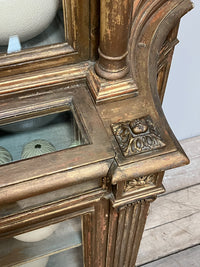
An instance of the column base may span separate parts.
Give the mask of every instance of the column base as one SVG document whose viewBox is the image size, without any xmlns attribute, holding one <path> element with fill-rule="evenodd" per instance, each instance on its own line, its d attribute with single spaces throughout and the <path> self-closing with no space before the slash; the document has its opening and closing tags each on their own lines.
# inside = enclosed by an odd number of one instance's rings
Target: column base
<svg viewBox="0 0 200 267">
<path fill-rule="evenodd" d="M 113 70 L 113 71 L 104 70 L 101 66 L 98 61 L 97 61 L 94 67 L 95 70 L 98 75 L 103 78 L 109 80 L 115 80 L 120 79 L 127 75 L 129 71 L 129 67 L 125 65 L 124 68 L 120 69 L 116 71 Z M 114 58 L 112 58 L 112 61 L 114 61 Z"/>
<path fill-rule="evenodd" d="M 98 76 L 95 71 L 93 66 L 91 67 L 88 74 L 87 79 L 88 85 L 89 83 L 90 90 L 96 103 L 101 102 L 118 99 L 121 99 L 126 98 L 132 96 L 137 96 L 138 94 L 138 89 L 136 84 L 133 80 L 131 76 L 128 74 L 124 77 L 121 79 L 115 80 L 113 81 L 107 80 Z"/>
</svg>

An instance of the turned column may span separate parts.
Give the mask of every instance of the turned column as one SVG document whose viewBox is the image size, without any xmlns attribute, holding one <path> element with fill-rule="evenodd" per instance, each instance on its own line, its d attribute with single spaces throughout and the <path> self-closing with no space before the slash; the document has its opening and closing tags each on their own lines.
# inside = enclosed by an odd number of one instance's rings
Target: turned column
<svg viewBox="0 0 200 267">
<path fill-rule="evenodd" d="M 100 45 L 98 50 L 99 52 L 99 59 L 95 66 L 96 73 L 101 77 L 107 79 L 112 80 L 119 79 L 125 76 L 128 72 L 128 68 L 126 59 L 128 51 L 127 50 L 128 43 L 130 22 L 132 6 L 132 0 L 101 0 L 100 13 Z"/>
</svg>

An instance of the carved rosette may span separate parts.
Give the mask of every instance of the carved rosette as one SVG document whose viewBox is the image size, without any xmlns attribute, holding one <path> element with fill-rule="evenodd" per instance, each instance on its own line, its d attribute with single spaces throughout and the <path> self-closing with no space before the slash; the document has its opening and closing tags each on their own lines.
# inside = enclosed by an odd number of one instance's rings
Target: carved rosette
<svg viewBox="0 0 200 267">
<path fill-rule="evenodd" d="M 127 192 L 132 191 L 136 189 L 142 188 L 150 186 L 155 186 L 156 184 L 157 179 L 157 175 L 155 174 L 151 174 L 146 176 L 136 178 L 131 180 L 126 181 L 124 187 L 124 192 Z"/>
<path fill-rule="evenodd" d="M 146 116 L 141 118 L 130 121 L 128 121 L 120 123 L 115 123 L 111 125 L 112 130 L 119 145 L 124 156 L 126 157 L 146 152 L 161 148 L 165 146 L 165 144 L 161 139 L 161 138 L 160 134 L 158 130 L 154 125 L 150 116 Z"/>
</svg>

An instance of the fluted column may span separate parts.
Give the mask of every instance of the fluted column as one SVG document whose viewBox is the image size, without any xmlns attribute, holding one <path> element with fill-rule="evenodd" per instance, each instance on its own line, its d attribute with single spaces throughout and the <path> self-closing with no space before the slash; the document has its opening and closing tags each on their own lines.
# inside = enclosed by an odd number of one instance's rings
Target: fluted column
<svg viewBox="0 0 200 267">
<path fill-rule="evenodd" d="M 153 198 L 146 198 L 148 199 L 141 200 L 116 208 L 111 207 L 110 216 L 109 222 L 110 220 L 108 239 L 106 267 L 131 267 L 135 266 L 138 251 L 144 228 L 149 207 L 150 203 L 155 199 Z"/>
</svg>

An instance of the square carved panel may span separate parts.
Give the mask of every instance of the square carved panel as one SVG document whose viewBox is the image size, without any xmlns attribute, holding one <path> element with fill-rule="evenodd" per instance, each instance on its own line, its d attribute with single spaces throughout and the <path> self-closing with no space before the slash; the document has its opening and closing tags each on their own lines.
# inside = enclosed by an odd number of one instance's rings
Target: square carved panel
<svg viewBox="0 0 200 267">
<path fill-rule="evenodd" d="M 138 154 L 147 152 L 164 147 L 165 147 L 165 143 L 163 142 L 159 131 L 155 126 L 150 116 L 146 116 L 140 118 L 129 121 L 117 123 L 112 124 L 111 127 L 117 141 L 120 147 L 122 152 L 125 157 L 132 156 Z"/>
</svg>

